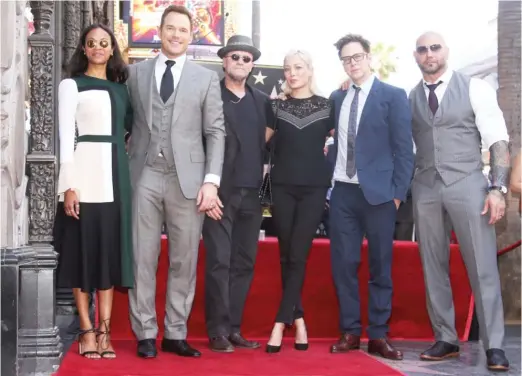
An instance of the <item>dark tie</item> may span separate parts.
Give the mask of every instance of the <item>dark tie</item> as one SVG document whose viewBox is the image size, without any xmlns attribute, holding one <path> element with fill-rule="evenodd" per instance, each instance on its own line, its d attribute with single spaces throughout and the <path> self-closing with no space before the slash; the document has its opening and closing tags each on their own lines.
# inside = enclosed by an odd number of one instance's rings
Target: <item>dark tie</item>
<svg viewBox="0 0 522 376">
<path fill-rule="evenodd" d="M 437 97 L 435 93 L 436 88 L 443 82 L 441 81 L 437 82 L 439 83 L 433 84 L 426 84 L 429 90 L 429 94 L 428 99 L 429 106 L 434 116 L 437 111 L 439 106 L 439 105 Z"/>
<path fill-rule="evenodd" d="M 165 63 L 167 67 L 166 68 L 164 73 L 162 77 L 160 88 L 160 95 L 164 103 L 166 103 L 174 91 L 174 82 L 173 75 L 171 69 L 176 62 L 172 60 L 167 60 Z"/>
<path fill-rule="evenodd" d="M 350 179 L 354 177 L 356 173 L 355 158 L 355 144 L 357 128 L 358 102 L 359 97 L 360 87 L 353 85 L 353 89 L 355 90 L 354 96 L 352 101 L 350 109 L 347 136 L 347 150 L 346 171 L 347 175 Z"/>
</svg>

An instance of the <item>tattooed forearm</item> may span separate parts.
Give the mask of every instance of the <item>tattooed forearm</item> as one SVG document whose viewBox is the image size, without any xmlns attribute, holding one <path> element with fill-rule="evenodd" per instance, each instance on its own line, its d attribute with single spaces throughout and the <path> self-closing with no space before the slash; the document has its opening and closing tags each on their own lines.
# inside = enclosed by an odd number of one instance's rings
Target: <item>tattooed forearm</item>
<svg viewBox="0 0 522 376">
<path fill-rule="evenodd" d="M 502 186 L 507 187 L 509 184 L 510 164 L 509 149 L 507 141 L 498 141 L 490 147 L 490 175 L 493 186 Z"/>
</svg>

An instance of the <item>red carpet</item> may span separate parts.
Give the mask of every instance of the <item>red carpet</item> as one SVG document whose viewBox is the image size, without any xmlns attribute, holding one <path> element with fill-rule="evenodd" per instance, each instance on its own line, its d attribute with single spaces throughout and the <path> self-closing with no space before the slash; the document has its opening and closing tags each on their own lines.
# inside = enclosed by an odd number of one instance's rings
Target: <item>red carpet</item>
<svg viewBox="0 0 522 376">
<path fill-rule="evenodd" d="M 390 323 L 390 337 L 397 339 L 431 339 L 433 335 L 425 304 L 425 293 L 423 276 L 417 244 L 412 242 L 396 242 L 394 251 L 393 268 L 394 293 L 392 315 Z M 333 338 L 338 336 L 338 307 L 331 272 L 328 240 L 316 239 L 310 255 L 303 294 L 303 302 L 308 330 L 310 338 Z M 280 298 L 280 272 L 277 239 L 269 238 L 260 242 L 254 279 L 245 310 L 242 332 L 248 337 L 266 340 L 269 336 Z M 470 309 L 471 291 L 468 281 L 466 271 L 456 244 L 452 244 L 450 269 L 456 315 L 456 325 L 459 336 L 463 341 L 467 339 L 471 314 Z M 206 338 L 204 315 L 204 248 L 201 244 L 198 268 L 196 296 L 189 324 L 189 338 Z M 114 299 L 112 334 L 114 339 L 134 339 L 130 326 L 128 315 L 128 302 L 126 293 L 116 292 Z M 161 337 L 163 328 L 167 268 L 166 239 L 163 239 L 157 279 L 157 295 L 156 304 Z M 367 322 L 368 266 L 366 243 L 363 247 L 360 276 L 361 311 L 364 326 Z"/>
<path fill-rule="evenodd" d="M 202 341 L 193 342 L 202 349 L 202 359 L 193 359 L 181 358 L 175 355 L 160 352 L 157 359 L 151 360 L 145 360 L 135 356 L 136 346 L 134 341 L 114 341 L 114 346 L 118 354 L 118 358 L 114 360 L 90 360 L 80 357 L 77 353 L 77 346 L 73 345 L 72 350 L 67 353 L 56 375 L 61 376 L 92 376 L 96 375 L 111 376 L 137 376 L 141 375 L 158 376 L 245 376 L 249 375 L 268 376 L 336 376 L 340 375 L 361 376 L 399 376 L 403 374 L 380 362 L 362 351 L 354 351 L 347 354 L 337 354 L 333 355 L 328 352 L 329 342 L 323 341 L 316 341 L 312 342 L 308 351 L 302 352 L 294 350 L 290 341 L 285 343 L 283 348 L 279 354 L 267 354 L 262 350 L 238 350 L 232 354 L 218 354 L 206 349 Z"/>
</svg>

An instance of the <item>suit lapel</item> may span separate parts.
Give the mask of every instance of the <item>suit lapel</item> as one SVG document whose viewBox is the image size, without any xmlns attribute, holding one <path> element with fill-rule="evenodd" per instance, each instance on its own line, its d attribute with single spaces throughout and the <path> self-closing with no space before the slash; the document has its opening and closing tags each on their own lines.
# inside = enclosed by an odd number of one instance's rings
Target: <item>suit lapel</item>
<svg viewBox="0 0 522 376">
<path fill-rule="evenodd" d="M 152 85 L 156 84 L 155 79 L 154 72 L 154 68 L 158 57 L 149 60 L 145 63 L 141 64 L 138 74 L 138 88 L 142 106 L 143 106 L 143 110 L 146 116 L 148 128 L 152 128 Z"/>
<path fill-rule="evenodd" d="M 376 78 L 375 78 L 367 98 L 363 109 L 359 123 L 359 131 L 363 125 L 365 120 L 373 111 L 378 102 L 378 93 L 380 89 L 380 81 Z"/>
<path fill-rule="evenodd" d="M 178 83 L 175 91 L 174 106 L 174 110 L 172 120 L 172 124 L 174 124 L 181 113 L 182 109 L 181 102 L 187 98 L 191 98 L 191 85 L 194 85 L 198 81 L 195 76 L 196 76 L 194 69 L 194 63 L 187 59 L 184 64 L 179 83 Z"/>
</svg>

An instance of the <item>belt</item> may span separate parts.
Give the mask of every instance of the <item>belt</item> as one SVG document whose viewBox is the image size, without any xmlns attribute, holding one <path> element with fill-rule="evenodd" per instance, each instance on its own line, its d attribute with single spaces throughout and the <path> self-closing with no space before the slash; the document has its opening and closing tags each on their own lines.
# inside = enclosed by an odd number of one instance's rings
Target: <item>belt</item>
<svg viewBox="0 0 522 376">
<path fill-rule="evenodd" d="M 82 135 L 77 137 L 77 142 L 91 142 L 110 143 L 116 143 L 120 142 L 119 137 L 111 135 Z"/>
</svg>

